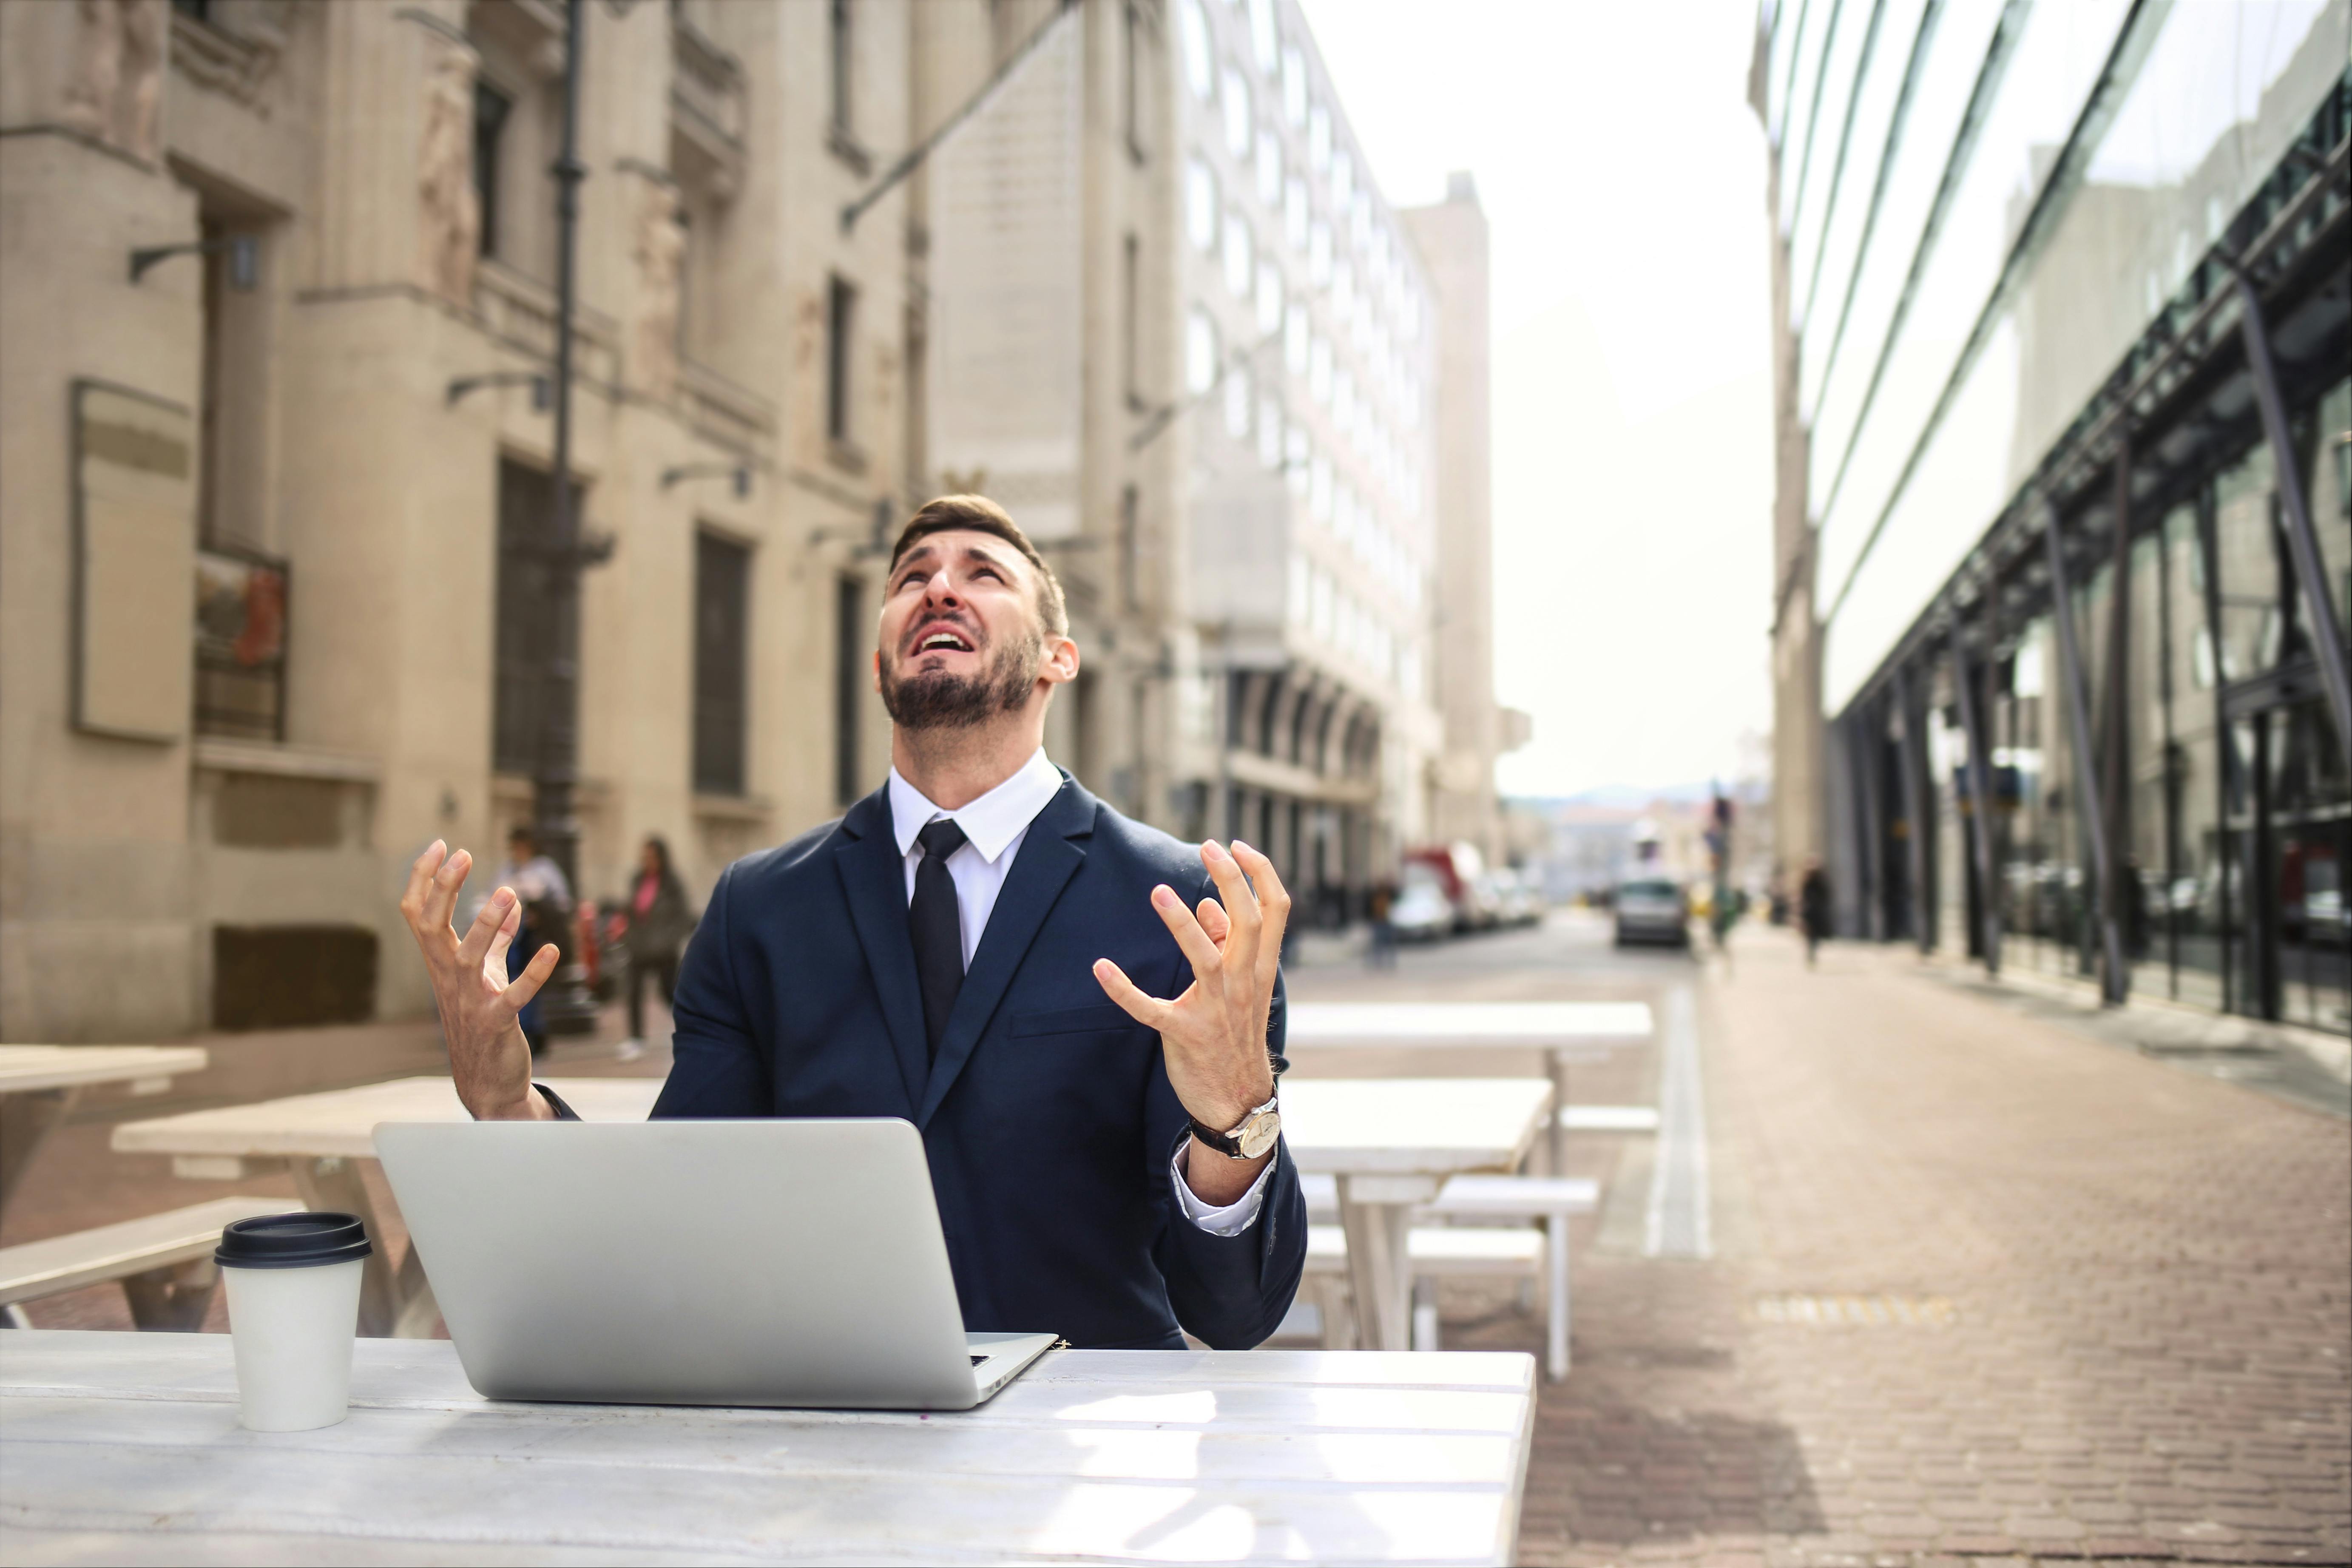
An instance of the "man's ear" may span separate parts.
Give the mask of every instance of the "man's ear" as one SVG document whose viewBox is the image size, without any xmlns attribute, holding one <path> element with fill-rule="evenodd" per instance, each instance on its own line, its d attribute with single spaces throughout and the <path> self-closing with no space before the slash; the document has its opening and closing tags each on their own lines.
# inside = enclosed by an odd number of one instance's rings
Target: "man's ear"
<svg viewBox="0 0 2352 1568">
<path fill-rule="evenodd" d="M 1080 666 L 1080 655 L 1076 642 L 1066 636 L 1055 637 L 1049 634 L 1045 640 L 1044 655 L 1040 664 L 1040 679 L 1050 684 L 1061 684 L 1075 680 Z"/>
<path fill-rule="evenodd" d="M 882 685 L 881 666 L 881 654 L 878 647 L 872 654 L 872 689 L 878 694 Z"/>
</svg>

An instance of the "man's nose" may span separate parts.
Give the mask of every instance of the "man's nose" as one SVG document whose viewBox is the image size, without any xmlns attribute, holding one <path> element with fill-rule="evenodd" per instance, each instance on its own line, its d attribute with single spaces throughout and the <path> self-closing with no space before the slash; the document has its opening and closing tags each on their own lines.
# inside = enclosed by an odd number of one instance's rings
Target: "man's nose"
<svg viewBox="0 0 2352 1568">
<path fill-rule="evenodd" d="M 961 602 L 954 580 L 949 571 L 943 569 L 931 574 L 926 583 L 925 603 L 929 606 L 948 606 Z"/>
</svg>

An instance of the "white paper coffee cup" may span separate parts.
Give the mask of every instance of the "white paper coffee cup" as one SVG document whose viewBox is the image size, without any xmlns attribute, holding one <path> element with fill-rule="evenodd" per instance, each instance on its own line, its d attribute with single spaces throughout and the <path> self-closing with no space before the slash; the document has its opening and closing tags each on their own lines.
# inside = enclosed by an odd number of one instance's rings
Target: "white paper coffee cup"
<svg viewBox="0 0 2352 1568">
<path fill-rule="evenodd" d="M 300 1431 L 334 1425 L 346 1417 L 364 1257 L 373 1251 L 361 1220 L 348 1214 L 296 1212 L 236 1220 L 225 1229 L 215 1259 L 224 1271 L 243 1426 L 257 1431 Z"/>
</svg>

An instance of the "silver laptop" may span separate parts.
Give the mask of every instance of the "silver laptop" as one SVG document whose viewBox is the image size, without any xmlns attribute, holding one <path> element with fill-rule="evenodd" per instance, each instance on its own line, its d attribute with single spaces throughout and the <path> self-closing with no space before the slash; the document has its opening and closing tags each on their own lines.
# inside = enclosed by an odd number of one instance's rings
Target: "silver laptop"
<svg viewBox="0 0 2352 1568">
<path fill-rule="evenodd" d="M 375 1129 L 374 1144 L 470 1384 L 491 1399 L 961 1411 L 986 1400 L 1057 1341 L 1051 1333 L 965 1332 L 919 1134 L 904 1120 L 688 1121 L 628 1123 L 385 1123 Z"/>
</svg>

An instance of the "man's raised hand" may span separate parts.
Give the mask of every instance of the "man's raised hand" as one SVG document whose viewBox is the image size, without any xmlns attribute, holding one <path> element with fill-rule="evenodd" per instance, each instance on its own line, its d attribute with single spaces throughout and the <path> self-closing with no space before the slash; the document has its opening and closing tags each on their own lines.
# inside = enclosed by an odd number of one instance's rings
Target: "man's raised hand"
<svg viewBox="0 0 2352 1568">
<path fill-rule="evenodd" d="M 531 1088 L 530 1048 L 516 1016 L 552 973 L 561 956 L 553 943 L 544 945 L 512 981 L 507 976 L 508 952 L 520 924 L 520 904 L 512 889 L 499 888 L 484 906 L 461 942 L 451 925 L 456 900 L 473 861 L 467 850 L 450 851 L 437 839 L 414 863 L 399 906 L 425 960 L 460 1100 L 477 1119 L 550 1120 L 553 1112 Z"/>
<path fill-rule="evenodd" d="M 1273 1095 L 1274 1082 L 1266 1035 L 1290 900 L 1269 858 L 1237 840 L 1229 852 L 1213 842 L 1202 845 L 1201 857 L 1221 897 L 1190 910 L 1167 885 L 1153 888 L 1151 903 L 1192 963 L 1195 981 L 1172 1001 L 1155 998 L 1143 992 L 1108 958 L 1097 961 L 1094 973 L 1108 994 L 1136 1020 L 1160 1032 L 1170 1082 L 1189 1113 L 1213 1129 L 1229 1128 Z"/>
</svg>

